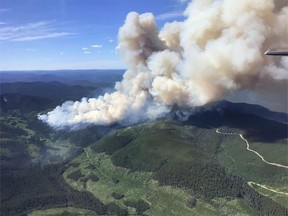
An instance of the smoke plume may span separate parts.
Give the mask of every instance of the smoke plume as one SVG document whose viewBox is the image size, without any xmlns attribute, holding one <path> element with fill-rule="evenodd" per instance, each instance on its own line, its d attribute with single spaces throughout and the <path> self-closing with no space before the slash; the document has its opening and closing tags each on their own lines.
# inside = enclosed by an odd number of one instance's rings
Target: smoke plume
<svg viewBox="0 0 288 216">
<path fill-rule="evenodd" d="M 170 111 L 173 106 L 183 107 L 187 108 L 202 105 L 220 98 L 233 91 L 257 88 L 259 86 L 267 90 L 274 83 L 288 79 L 288 58 L 282 57 L 268 57 L 262 54 L 269 48 L 277 48 L 288 49 L 288 6 L 286 1 L 260 0 L 193 0 L 184 12 L 185 20 L 180 22 L 166 23 L 161 30 L 157 28 L 153 14 L 147 13 L 140 15 L 134 12 L 128 14 L 124 24 L 119 31 L 119 52 L 127 63 L 129 68 L 123 76 L 123 81 L 115 83 L 115 92 L 105 94 L 97 98 L 84 98 L 80 101 L 73 102 L 68 101 L 47 114 L 39 115 L 39 119 L 56 128 L 86 124 L 107 125 L 117 122 L 124 122 L 132 123 L 146 119 L 154 119 Z"/>
</svg>

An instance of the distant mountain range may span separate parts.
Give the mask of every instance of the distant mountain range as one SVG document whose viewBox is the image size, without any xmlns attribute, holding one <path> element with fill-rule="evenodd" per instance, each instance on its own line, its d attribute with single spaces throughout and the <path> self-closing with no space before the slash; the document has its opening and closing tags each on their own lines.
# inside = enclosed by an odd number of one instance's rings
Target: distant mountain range
<svg viewBox="0 0 288 216">
<path fill-rule="evenodd" d="M 122 79 L 122 76 L 125 70 L 59 70 L 57 71 L 0 71 L 0 78 L 1 76 L 0 82 L 3 83 L 27 82 L 50 82 L 55 81 L 71 85 L 83 85 L 83 82 L 87 86 L 94 86 L 100 83 L 114 83 Z"/>
<path fill-rule="evenodd" d="M 76 85 L 73 86 L 65 84 L 55 81 L 51 82 L 24 82 L 6 83 L 2 83 L 1 86 L 1 94 L 19 94 L 31 96 L 42 97 L 66 98 L 76 99 L 80 97 L 88 96 L 90 92 L 98 90 L 97 86 L 91 87 Z"/>
</svg>

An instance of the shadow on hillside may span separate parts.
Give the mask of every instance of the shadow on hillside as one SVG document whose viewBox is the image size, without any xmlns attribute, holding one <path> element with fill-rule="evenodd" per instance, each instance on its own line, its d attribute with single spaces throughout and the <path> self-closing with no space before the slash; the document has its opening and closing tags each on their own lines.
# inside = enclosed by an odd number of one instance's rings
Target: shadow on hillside
<svg viewBox="0 0 288 216">
<path fill-rule="evenodd" d="M 245 131 L 245 137 L 251 141 L 260 142 L 273 143 L 282 139 L 286 139 L 288 135 L 288 125 L 283 124 L 273 121 L 262 118 L 254 115 L 237 113 L 225 110 L 219 111 L 204 111 L 197 113 L 195 113 L 188 118 L 190 119 L 186 122 L 189 124 L 204 128 L 217 128 L 225 126 L 228 127 L 241 129 L 241 130 Z"/>
</svg>

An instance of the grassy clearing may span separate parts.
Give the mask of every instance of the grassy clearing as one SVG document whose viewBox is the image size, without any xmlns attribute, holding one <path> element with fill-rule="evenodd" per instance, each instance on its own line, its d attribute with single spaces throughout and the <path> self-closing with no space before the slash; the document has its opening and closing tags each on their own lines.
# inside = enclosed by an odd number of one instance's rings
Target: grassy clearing
<svg viewBox="0 0 288 216">
<path fill-rule="evenodd" d="M 0 118 L 1 122 L 9 125 L 15 128 L 21 129 L 27 133 L 27 136 L 24 137 L 28 139 L 35 135 L 35 132 L 32 130 L 28 128 L 28 123 L 19 117 L 14 116 L 10 115 L 5 115 Z"/>
<path fill-rule="evenodd" d="M 1 146 L 1 155 L 5 154 L 5 156 L 12 156 L 12 151 L 8 148 L 13 148 L 12 146 L 6 146 L 9 147 L 6 149 L 3 147 L 5 142 L 12 142 L 12 144 L 15 140 L 20 141 L 27 144 L 27 146 L 22 146 L 23 149 L 27 148 L 27 152 L 30 154 L 31 158 L 35 158 L 39 156 L 39 147 L 38 147 L 29 141 L 31 137 L 35 135 L 34 131 L 28 128 L 28 123 L 22 119 L 18 117 L 9 115 L 5 115 L 0 117 L 1 123 L 1 136 L 0 140 Z M 15 152 L 15 148 L 14 150 L 13 152 Z"/>
<path fill-rule="evenodd" d="M 152 173 L 150 172 L 144 172 L 132 171 L 128 169 L 114 166 L 111 161 L 110 157 L 102 153 L 94 153 L 90 148 L 86 148 L 84 153 L 74 160 L 72 161 L 81 164 L 77 167 L 70 166 L 64 174 L 64 178 L 68 184 L 78 190 L 82 191 L 86 190 L 91 192 L 104 203 L 107 204 L 113 202 L 122 208 L 126 208 L 124 201 L 127 200 L 134 200 L 136 201 L 141 199 L 148 203 L 151 207 L 145 213 L 149 215 L 215 215 L 226 215 L 226 211 L 231 212 L 238 210 L 238 212 L 244 212 L 243 215 L 250 215 L 247 212 L 247 207 L 241 201 L 232 201 L 225 203 L 226 208 L 219 209 L 217 205 L 212 205 L 197 199 L 197 206 L 191 209 L 186 206 L 187 202 L 193 197 L 186 191 L 172 186 L 160 186 L 156 181 L 151 179 Z M 68 178 L 68 175 L 78 170 L 84 175 L 76 181 Z M 96 182 L 89 179 L 85 182 L 82 180 L 92 174 L 96 175 L 100 179 Z M 125 196 L 121 199 L 117 200 L 112 195 L 113 192 Z M 129 214 L 135 214 L 135 209 L 130 207 L 128 208 Z M 114 183 L 116 179 L 118 183 Z"/>
<path fill-rule="evenodd" d="M 224 212 L 224 215 L 239 215 L 243 216 L 254 215 L 255 213 L 248 204 L 248 203 L 244 201 L 239 199 L 229 200 L 219 198 L 213 200 L 213 205 L 218 211 L 218 215 L 223 215 Z"/>
<path fill-rule="evenodd" d="M 277 189 L 278 190 L 283 192 L 288 193 L 288 175 L 284 176 L 272 182 L 268 182 L 270 183 L 268 185 L 272 187 Z"/>
<path fill-rule="evenodd" d="M 37 210 L 32 212 L 27 215 L 30 216 L 51 216 L 66 215 L 70 214 L 75 215 L 81 216 L 81 215 L 85 216 L 89 215 L 90 216 L 96 216 L 98 215 L 94 212 L 84 209 L 75 208 L 71 207 L 66 207 L 68 208 L 55 208 L 43 210 Z"/>
<path fill-rule="evenodd" d="M 274 166 L 264 163 L 255 153 L 247 151 L 246 147 L 246 143 L 237 135 L 225 135 L 219 134 L 222 138 L 220 155 L 218 157 L 221 164 L 225 167 L 232 173 L 239 176 L 243 177 L 246 181 L 265 182 L 272 182 L 287 175 L 287 169 Z M 271 155 L 273 154 L 275 158 L 275 151 Z M 254 150 L 253 144 L 251 146 Z M 267 156 L 269 153 L 267 150 Z"/>
<path fill-rule="evenodd" d="M 66 177 L 76 169 L 74 168 L 69 168 L 64 174 L 64 178 L 70 185 L 79 190 L 86 190 L 91 192 L 104 203 L 107 204 L 111 202 L 115 202 L 122 208 L 127 207 L 123 204 L 125 200 L 138 200 L 142 199 L 152 206 L 147 212 L 150 215 L 188 215 L 192 212 L 189 208 L 185 207 L 186 202 L 190 199 L 190 195 L 182 190 L 170 187 L 159 187 L 157 183 L 150 179 L 152 174 L 147 172 L 131 172 L 130 170 L 123 168 L 115 167 L 112 163 L 109 156 L 102 154 L 94 154 L 89 148 L 75 161 L 82 163 L 79 167 L 82 173 L 86 176 L 90 175 L 92 173 L 96 175 L 100 180 L 96 182 L 89 180 L 86 182 L 82 183 L 80 178 L 77 182 Z M 125 195 L 123 199 L 119 200 L 114 199 L 111 194 L 114 192 Z M 135 209 L 129 208 L 131 214 L 135 213 Z M 113 182 L 113 178 L 119 180 L 119 183 Z M 92 164 L 96 169 L 90 169 L 93 167 L 86 168 Z"/>
<path fill-rule="evenodd" d="M 219 159 L 220 163 L 228 169 L 232 173 L 239 176 L 243 177 L 247 181 L 251 181 L 265 185 L 270 185 L 274 189 L 278 191 L 284 192 L 288 192 L 288 184 L 287 169 L 274 166 L 265 163 L 261 160 L 259 156 L 251 152 L 247 151 L 246 147 L 246 143 L 237 135 L 225 135 L 219 134 L 219 136 L 222 136 L 221 151 L 219 155 Z M 277 163 L 283 163 L 283 165 L 286 165 L 285 160 L 287 160 L 287 144 L 279 142 L 280 143 L 250 143 L 250 148 L 256 151 L 262 155 L 267 161 Z M 254 189 L 262 195 L 271 197 L 274 201 L 286 207 L 288 202 L 287 196 L 283 195 L 267 190 L 256 185 L 252 185 L 253 190 Z"/>
<path fill-rule="evenodd" d="M 1 119 L 0 144 L 1 142 L 0 152 L 2 156 L 6 156 L 12 158 L 17 154 L 14 153 L 19 152 L 17 153 L 21 154 L 25 153 L 30 159 L 32 163 L 40 162 L 44 164 L 58 163 L 68 158 L 79 149 L 74 143 L 71 143 L 69 139 L 54 139 L 47 133 L 47 137 L 40 135 L 37 127 L 35 131 L 31 128 L 29 121 L 23 117 L 14 116 L 6 114 L 6 115 L 1 116 L 0 121 Z M 14 145 L 15 141 L 19 143 L 22 142 L 18 146 Z M 8 146 L 9 142 L 12 144 Z"/>
<path fill-rule="evenodd" d="M 271 144 L 273 143 L 266 143 L 254 142 L 250 144 L 250 148 L 256 151 L 264 157 L 267 161 L 281 164 L 287 166 L 288 164 L 288 156 L 287 158 L 288 152 L 288 142 L 284 140 L 281 140 L 281 141 Z"/>
</svg>

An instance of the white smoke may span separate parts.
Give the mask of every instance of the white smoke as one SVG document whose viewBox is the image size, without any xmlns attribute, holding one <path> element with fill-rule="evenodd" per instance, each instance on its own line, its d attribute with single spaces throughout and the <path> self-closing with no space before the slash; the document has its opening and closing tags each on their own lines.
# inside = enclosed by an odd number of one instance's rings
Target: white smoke
<svg viewBox="0 0 288 216">
<path fill-rule="evenodd" d="M 262 83 L 274 83 L 288 79 L 288 60 L 280 57 L 266 57 L 263 53 L 270 48 L 277 48 L 288 49 L 288 9 L 287 2 L 268 0 L 193 0 L 188 6 L 184 14 L 186 18 L 183 22 L 166 23 L 160 32 L 157 28 L 153 14 L 149 13 L 139 15 L 134 12 L 129 13 L 124 24 L 119 31 L 119 52 L 130 67 L 125 73 L 122 81 L 115 84 L 115 92 L 95 98 L 85 98 L 80 101 L 74 102 L 68 101 L 47 114 L 39 115 L 39 119 L 54 127 L 73 126 L 83 124 L 107 125 L 117 122 L 127 121 L 132 123 L 145 119 L 154 119 L 168 112 L 173 106 L 188 107 L 203 105 L 211 101 L 216 100 L 233 91 L 255 88 Z"/>
</svg>

